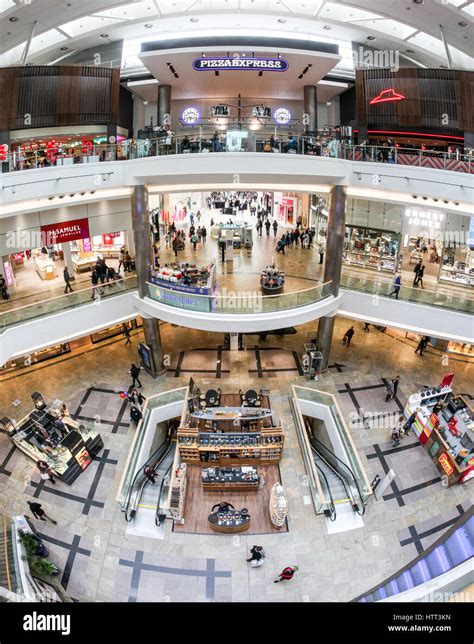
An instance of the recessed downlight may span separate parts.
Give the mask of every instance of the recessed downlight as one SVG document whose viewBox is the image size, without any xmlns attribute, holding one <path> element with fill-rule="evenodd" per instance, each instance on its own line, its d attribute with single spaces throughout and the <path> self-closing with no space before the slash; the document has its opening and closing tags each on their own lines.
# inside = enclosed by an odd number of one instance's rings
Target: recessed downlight
<svg viewBox="0 0 474 644">
<path fill-rule="evenodd" d="M 190 21 L 194 23 L 195 23 L 199 22 L 199 18 L 195 17 L 191 18 L 190 17 Z"/>
<path fill-rule="evenodd" d="M 60 51 L 67 51 L 68 49 L 68 47 L 64 46 L 60 48 Z"/>
<path fill-rule="evenodd" d="M 16 16 L 11 16 L 9 19 L 10 22 L 13 23 L 20 21 L 18 20 L 20 19 Z"/>
<path fill-rule="evenodd" d="M 458 22 L 458 25 L 461 27 L 467 27 L 468 25 L 469 24 L 465 21 L 462 20 Z"/>
<path fill-rule="evenodd" d="M 282 18 L 280 18 L 279 17 L 278 22 L 282 24 L 287 22 L 286 21 L 286 20 Z"/>
<path fill-rule="evenodd" d="M 109 34 L 103 33 L 104 34 L 100 34 L 100 37 L 105 39 L 106 38 L 110 37 L 109 36 Z"/>
<path fill-rule="evenodd" d="M 147 23 L 143 26 L 148 29 L 153 27 L 153 24 L 149 23 Z"/>
<path fill-rule="evenodd" d="M 375 41 L 376 39 L 376 37 L 374 36 L 367 36 L 367 40 L 371 41 Z"/>
</svg>

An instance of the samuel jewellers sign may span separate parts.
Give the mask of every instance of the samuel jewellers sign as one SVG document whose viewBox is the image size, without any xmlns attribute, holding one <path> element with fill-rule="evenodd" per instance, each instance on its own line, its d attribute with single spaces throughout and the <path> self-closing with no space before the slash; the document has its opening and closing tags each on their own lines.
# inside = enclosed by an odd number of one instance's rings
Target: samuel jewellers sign
<svg viewBox="0 0 474 644">
<path fill-rule="evenodd" d="M 233 57 L 206 57 L 198 58 L 193 61 L 193 68 L 197 71 L 220 70 L 250 70 L 280 72 L 288 71 L 289 65 L 287 60 L 280 58 L 260 58 L 241 56 Z"/>
<path fill-rule="evenodd" d="M 89 238 L 89 232 L 88 219 L 86 218 L 81 219 L 41 226 L 41 233 L 49 240 L 48 245 L 51 243 L 61 243 L 68 242 L 80 239 L 85 239 Z"/>
</svg>

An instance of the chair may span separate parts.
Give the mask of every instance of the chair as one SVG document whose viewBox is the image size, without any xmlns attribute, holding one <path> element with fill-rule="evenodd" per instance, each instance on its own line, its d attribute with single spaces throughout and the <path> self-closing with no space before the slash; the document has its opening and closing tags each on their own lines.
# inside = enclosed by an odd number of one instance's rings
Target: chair
<svg viewBox="0 0 474 644">
<path fill-rule="evenodd" d="M 219 406 L 220 402 L 221 395 L 221 391 L 219 388 L 217 391 L 213 389 L 211 389 L 206 392 L 205 397 L 205 402 L 207 406 Z"/>
<path fill-rule="evenodd" d="M 253 407 L 255 406 L 258 400 L 258 396 L 257 391 L 249 389 L 245 394 L 245 400 L 248 406 Z"/>
</svg>

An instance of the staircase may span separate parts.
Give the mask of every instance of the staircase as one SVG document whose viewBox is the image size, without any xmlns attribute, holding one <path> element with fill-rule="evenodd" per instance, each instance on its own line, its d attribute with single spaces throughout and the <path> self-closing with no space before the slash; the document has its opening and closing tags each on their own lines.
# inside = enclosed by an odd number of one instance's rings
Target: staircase
<svg viewBox="0 0 474 644">
<path fill-rule="evenodd" d="M 313 458 L 316 465 L 324 474 L 329 485 L 334 502 L 334 504 L 342 504 L 351 501 L 348 497 L 346 487 L 342 479 L 326 462 L 313 447 Z M 338 512 L 340 508 L 336 507 L 336 511 Z"/>
</svg>

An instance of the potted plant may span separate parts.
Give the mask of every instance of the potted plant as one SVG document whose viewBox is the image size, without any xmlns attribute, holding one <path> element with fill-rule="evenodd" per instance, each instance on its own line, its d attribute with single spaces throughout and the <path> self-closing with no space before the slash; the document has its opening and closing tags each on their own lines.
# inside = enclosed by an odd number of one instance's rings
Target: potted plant
<svg viewBox="0 0 474 644">
<path fill-rule="evenodd" d="M 47 549 L 44 545 L 42 541 L 32 533 L 19 530 L 19 537 L 20 541 L 25 548 L 28 557 L 37 556 L 46 556 L 49 554 Z"/>
<path fill-rule="evenodd" d="M 55 564 L 49 560 L 43 557 L 38 558 L 29 560 L 29 564 L 31 572 L 42 576 L 46 576 L 57 575 L 59 572 L 59 570 Z"/>
</svg>

